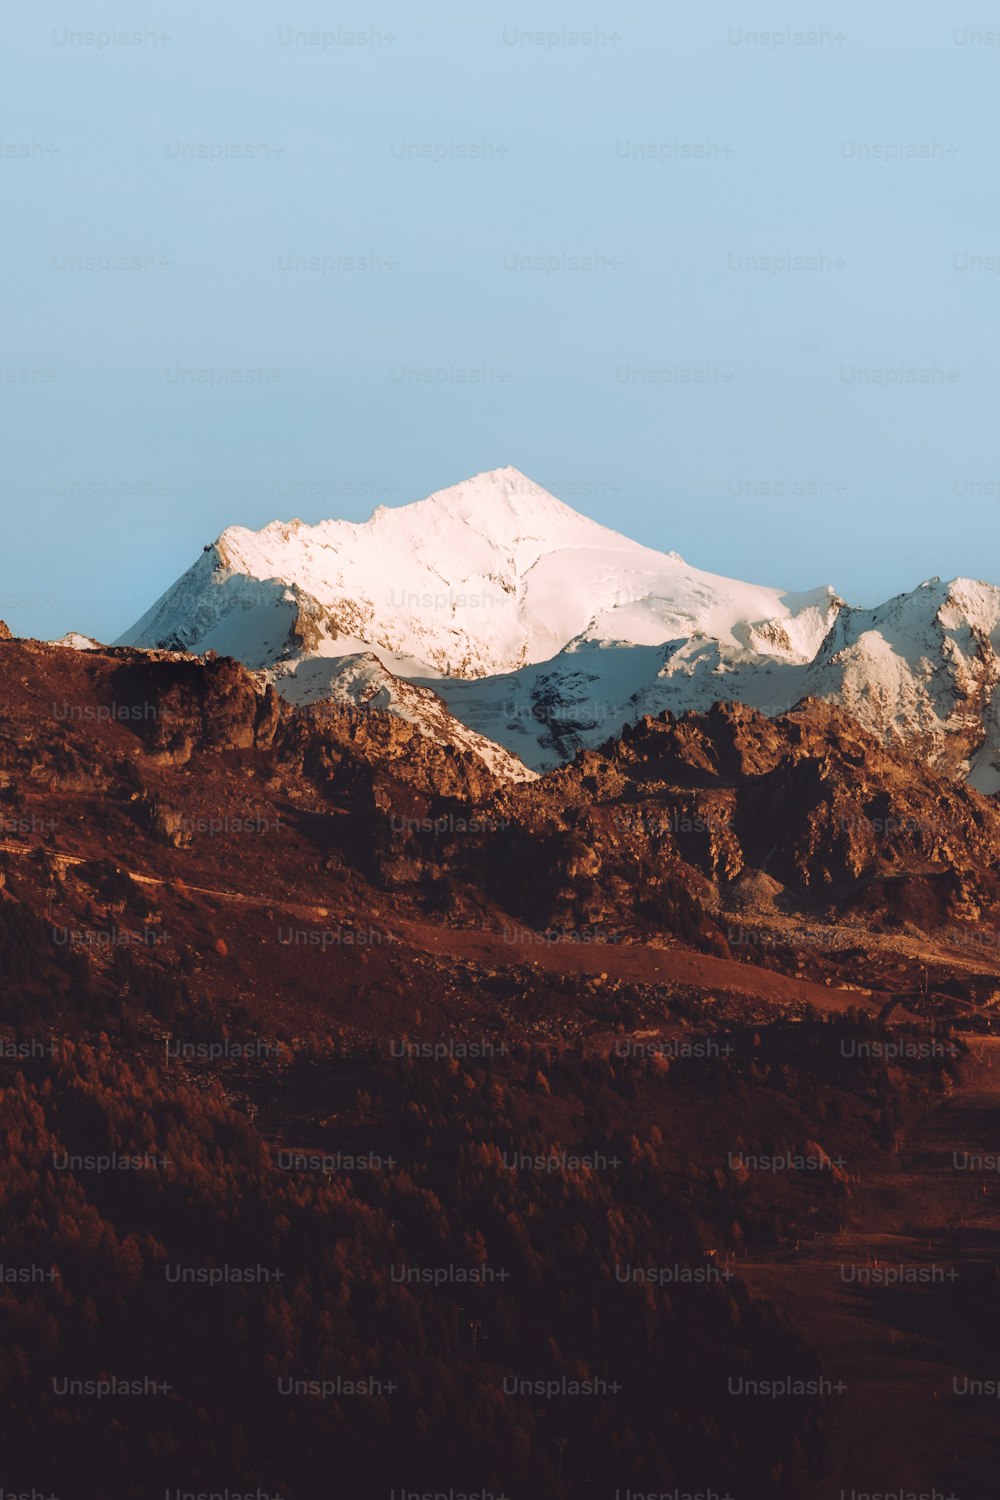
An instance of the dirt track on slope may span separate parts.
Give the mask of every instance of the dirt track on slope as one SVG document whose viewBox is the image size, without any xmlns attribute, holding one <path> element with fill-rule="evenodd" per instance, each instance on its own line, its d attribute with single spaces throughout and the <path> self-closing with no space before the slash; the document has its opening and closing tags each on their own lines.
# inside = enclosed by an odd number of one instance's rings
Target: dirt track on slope
<svg viewBox="0 0 1000 1500">
<path fill-rule="evenodd" d="M 534 963 L 543 971 L 580 976 L 607 976 L 633 983 L 691 986 L 786 1007 L 798 1007 L 807 1001 L 823 1011 L 843 1011 L 853 1006 L 878 1012 L 885 997 L 874 998 L 861 990 L 832 988 L 761 967 L 686 950 L 641 944 L 565 940 L 553 941 L 514 923 L 502 930 L 449 928 L 429 921 L 401 917 L 390 922 L 394 933 L 414 947 L 442 960 L 450 957 L 500 968 Z M 330 915 L 326 907 L 298 902 L 282 896 L 197 885 L 174 876 L 163 878 L 123 866 L 130 878 L 146 887 L 173 887 L 187 894 L 268 910 L 278 908 L 304 920 L 322 920 Z M 62 868 L 86 863 L 85 856 L 47 849 L 44 853 Z M 38 852 L 32 846 L 9 840 L 0 842 L 0 851 L 24 858 Z"/>
</svg>

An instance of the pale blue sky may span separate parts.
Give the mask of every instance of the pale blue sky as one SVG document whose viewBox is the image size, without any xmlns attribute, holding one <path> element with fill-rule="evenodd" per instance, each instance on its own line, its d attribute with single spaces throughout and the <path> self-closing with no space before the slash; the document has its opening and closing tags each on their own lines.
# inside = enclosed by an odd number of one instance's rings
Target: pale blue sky
<svg viewBox="0 0 1000 1500">
<path fill-rule="evenodd" d="M 109 639 L 124 630 L 226 524 L 261 525 L 278 516 L 365 518 L 375 503 L 401 504 L 483 469 L 513 464 L 591 516 L 711 570 L 796 589 L 829 582 L 854 601 L 870 604 L 930 576 L 966 573 L 998 581 L 997 311 L 1000 48 L 975 37 L 1000 23 L 986 0 L 928 4 L 691 0 L 581 8 L 548 0 L 507 7 L 379 0 L 330 13 L 312 0 L 178 0 L 113 7 L 39 2 L 0 19 L 4 305 L 0 397 L 6 465 L 0 612 L 16 632 L 54 635 L 74 627 Z M 263 371 L 257 384 L 186 384 L 180 371 Z M 816 269 L 748 269 L 748 257 L 817 257 Z M 140 36 L 139 45 L 85 40 L 114 21 Z M 140 257 L 142 270 L 89 270 L 85 257 Z M 926 384 L 861 383 L 902 369 L 925 372 Z M 752 489 L 775 481 L 819 491 L 781 498 Z M 213 160 L 234 143 L 268 147 L 267 155 Z M 913 158 L 872 159 L 869 147 L 902 145 Z M 445 373 L 429 385 L 401 378 L 411 368 Z M 537 257 L 558 261 L 554 271 L 524 268 Z"/>
</svg>

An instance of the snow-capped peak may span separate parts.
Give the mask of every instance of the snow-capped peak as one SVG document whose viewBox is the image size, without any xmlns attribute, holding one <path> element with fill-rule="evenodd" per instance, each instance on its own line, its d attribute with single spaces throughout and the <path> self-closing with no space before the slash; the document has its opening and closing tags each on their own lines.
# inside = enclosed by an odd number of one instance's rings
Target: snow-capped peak
<svg viewBox="0 0 1000 1500">
<path fill-rule="evenodd" d="M 771 648 L 777 656 L 809 656 L 828 625 L 830 589 L 799 597 L 693 570 L 675 553 L 656 552 L 580 514 L 511 467 L 487 472 L 407 506 L 378 508 L 366 522 L 277 520 L 258 531 L 232 526 L 121 641 L 148 646 L 165 644 L 233 652 L 255 667 L 293 652 L 335 657 L 345 654 L 345 638 L 415 658 L 447 676 L 478 677 L 545 660 L 576 639 L 610 639 L 651 645 L 701 629 L 734 645 L 748 647 L 752 630 L 781 620 Z"/>
<path fill-rule="evenodd" d="M 806 694 L 839 702 L 885 738 L 916 741 L 931 760 L 993 791 L 1000 781 L 1000 589 L 970 579 L 932 579 L 874 609 L 851 608 L 828 585 L 799 593 L 733 580 L 694 568 L 675 551 L 656 551 L 581 515 L 512 467 L 484 472 L 412 504 L 378 507 L 365 522 L 276 520 L 257 531 L 231 526 L 118 643 L 228 653 L 265 672 L 296 702 L 356 694 L 361 677 L 396 711 L 426 720 L 426 732 L 441 736 L 447 718 L 404 684 L 428 688 L 464 724 L 542 769 L 643 713 L 706 707 L 718 699 L 738 699 L 774 713 L 788 709 Z"/>
</svg>

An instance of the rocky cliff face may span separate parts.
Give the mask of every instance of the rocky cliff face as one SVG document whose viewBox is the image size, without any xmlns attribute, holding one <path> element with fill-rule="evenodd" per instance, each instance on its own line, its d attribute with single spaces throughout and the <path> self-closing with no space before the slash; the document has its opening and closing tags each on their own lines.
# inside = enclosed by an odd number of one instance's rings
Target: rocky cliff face
<svg viewBox="0 0 1000 1500">
<path fill-rule="evenodd" d="M 773 719 L 743 705 L 718 705 L 705 715 L 646 717 L 598 750 L 582 752 L 572 764 L 515 793 L 501 792 L 493 804 L 512 819 L 508 838 L 520 851 L 507 862 L 530 864 L 529 847 L 544 843 L 549 893 L 565 890 L 577 912 L 589 899 L 593 915 L 627 901 L 634 911 L 656 899 L 675 901 L 678 882 L 714 911 L 738 910 L 748 890 L 764 891 L 767 903 L 789 911 L 866 909 L 885 915 L 902 915 L 931 926 L 946 920 L 981 920 L 993 910 L 1000 893 L 1000 810 L 994 801 L 931 771 L 901 751 L 890 749 L 838 707 L 809 699 L 793 712 Z"/>
<path fill-rule="evenodd" d="M 181 770 L 205 755 L 247 755 L 250 773 L 314 776 L 325 782 L 334 771 L 349 765 L 431 796 L 480 801 L 491 795 L 501 783 L 474 751 L 431 739 L 403 719 L 372 710 L 325 704 L 298 710 L 281 697 L 270 684 L 231 658 L 198 659 L 182 653 L 109 648 L 81 653 L 39 643 L 9 641 L 0 657 L 0 676 L 7 710 L 0 721 L 0 761 L 33 777 L 59 780 L 80 766 L 107 782 L 144 766 Z"/>
<path fill-rule="evenodd" d="M 283 712 L 279 698 L 270 686 L 261 692 L 248 672 L 231 658 L 202 661 L 169 655 L 147 658 L 137 653 L 124 653 L 125 659 L 113 676 L 113 690 L 125 723 L 133 723 L 146 746 L 166 764 L 183 765 L 196 749 L 226 751 L 269 747 Z"/>
</svg>

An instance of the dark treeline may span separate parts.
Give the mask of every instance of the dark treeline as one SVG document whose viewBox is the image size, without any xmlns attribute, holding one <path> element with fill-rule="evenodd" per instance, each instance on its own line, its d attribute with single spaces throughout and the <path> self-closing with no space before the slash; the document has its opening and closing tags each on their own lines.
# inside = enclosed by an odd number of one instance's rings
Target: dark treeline
<svg viewBox="0 0 1000 1500">
<path fill-rule="evenodd" d="M 821 1393 L 774 1401 L 730 1394 L 730 1381 L 819 1380 L 818 1359 L 767 1302 L 751 1301 L 728 1256 L 742 1247 L 787 1245 L 806 1221 L 831 1226 L 844 1217 L 849 1189 L 842 1174 L 814 1173 L 810 1182 L 742 1181 L 726 1165 L 726 1149 L 876 1150 L 905 1114 L 912 1095 L 941 1087 L 954 1064 L 934 1058 L 894 1071 L 841 1045 L 878 1034 L 862 1016 L 732 1033 L 732 1057 L 594 1056 L 515 1040 L 501 1058 L 395 1058 L 332 1038 L 240 1072 L 164 1066 L 160 1037 L 240 1034 L 240 1016 L 215 1014 L 192 978 L 123 947 L 102 964 L 58 946 L 46 924 L 9 899 L 0 906 L 0 942 L 7 976 L 0 1013 L 14 1040 L 57 1035 L 49 1048 L 0 1062 L 2 1277 L 0 1284 L 0 1439 L 6 1488 L 132 1500 L 170 1490 L 266 1490 L 289 1499 L 388 1496 L 392 1488 L 571 1497 L 678 1488 L 794 1500 L 829 1466 L 831 1405 Z M 95 1394 L 73 1382 L 140 1381 L 143 1394 Z M 260 1119 L 235 1106 L 258 1098 Z M 549 1382 L 540 1395 L 513 1382 Z"/>
<path fill-rule="evenodd" d="M 564 1150 L 539 1124 L 514 1125 L 515 1104 L 505 1083 L 445 1069 L 419 1080 L 398 1066 L 393 1094 L 370 1102 L 383 1118 L 379 1162 L 329 1171 L 267 1146 L 218 1093 L 124 1061 L 110 1046 L 66 1045 L 56 1057 L 16 1072 L 0 1097 L 7 1158 L 2 1176 L 5 1282 L 12 1269 L 54 1268 L 54 1275 L 0 1290 L 0 1443 L 16 1481 L 79 1494 L 79 1473 L 110 1476 L 90 1492 L 140 1496 L 165 1489 L 267 1486 L 296 1500 L 314 1494 L 317 1475 L 338 1476 L 331 1493 L 375 1496 L 396 1488 L 503 1487 L 510 1493 L 565 1495 L 625 1487 L 747 1483 L 783 1496 L 825 1461 L 823 1402 L 804 1397 L 795 1406 L 733 1398 L 729 1376 L 815 1378 L 817 1362 L 785 1323 L 722 1276 L 667 1287 L 624 1281 L 619 1267 L 705 1267 L 696 1226 L 662 1181 L 650 1148 L 615 1136 L 603 1148 L 621 1164 L 605 1170 L 511 1170 L 502 1160 L 513 1138 L 528 1156 Z M 63 1381 L 102 1378 L 161 1381 L 170 1391 L 106 1398 L 66 1393 Z M 287 1395 L 281 1381 L 374 1381 L 376 1394 Z M 511 1380 L 596 1382 L 597 1394 L 521 1394 L 508 1387 Z M 180 1269 L 211 1269 L 259 1278 L 248 1284 L 182 1284 Z M 438 1286 L 404 1280 L 404 1266 L 441 1275 Z M 94 1164 L 122 1154 L 136 1164 L 102 1170 Z"/>
</svg>

